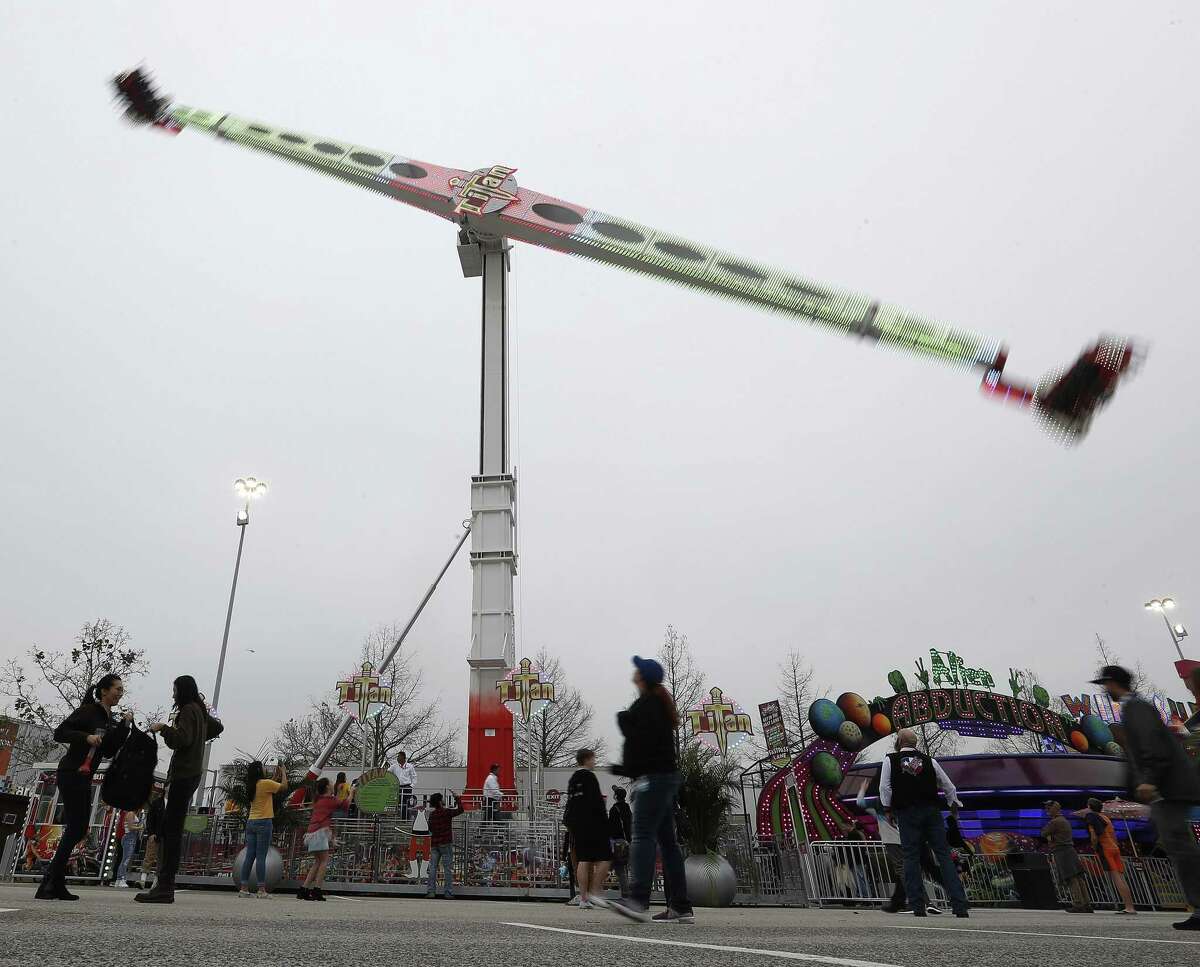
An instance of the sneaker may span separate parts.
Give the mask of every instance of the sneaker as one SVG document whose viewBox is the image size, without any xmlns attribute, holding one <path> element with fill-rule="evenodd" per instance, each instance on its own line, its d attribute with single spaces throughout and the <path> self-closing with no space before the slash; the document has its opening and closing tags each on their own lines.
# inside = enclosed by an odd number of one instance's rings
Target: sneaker
<svg viewBox="0 0 1200 967">
<path fill-rule="evenodd" d="M 263 891 L 259 891 L 255 893 L 255 898 L 260 899 L 266 899 L 271 897 L 270 893 Z"/>
<path fill-rule="evenodd" d="M 695 924 L 695 917 L 693 911 L 681 912 L 668 908 L 667 909 L 651 918 L 652 922 L 663 923 Z"/>
<path fill-rule="evenodd" d="M 567 901 L 567 905 L 574 906 L 579 906 L 581 902 L 580 894 L 575 894 Z"/>
<path fill-rule="evenodd" d="M 930 915 L 942 915 L 943 911 L 934 905 L 931 904 L 926 906 L 926 913 Z"/>
<path fill-rule="evenodd" d="M 243 889 L 244 890 L 239 890 L 237 894 L 238 898 L 248 898 L 252 895 L 249 892 Z"/>
<path fill-rule="evenodd" d="M 1200 915 L 1194 915 L 1185 920 L 1173 923 L 1173 928 L 1179 930 L 1200 930 Z"/>
<path fill-rule="evenodd" d="M 602 897 L 593 896 L 589 900 L 591 908 L 596 909 L 607 909 L 610 904 L 608 900 Z"/>
<path fill-rule="evenodd" d="M 608 908 L 617 914 L 628 919 L 643 923 L 648 922 L 651 918 L 648 908 L 644 906 L 635 900 L 628 898 L 620 898 L 609 903 Z"/>
<path fill-rule="evenodd" d="M 581 910 L 589 910 L 593 908 L 593 904 L 590 899 L 588 900 L 580 900 L 577 906 Z"/>
<path fill-rule="evenodd" d="M 123 879 L 113 884 L 115 888 L 124 889 L 130 888 L 128 882 Z"/>
</svg>

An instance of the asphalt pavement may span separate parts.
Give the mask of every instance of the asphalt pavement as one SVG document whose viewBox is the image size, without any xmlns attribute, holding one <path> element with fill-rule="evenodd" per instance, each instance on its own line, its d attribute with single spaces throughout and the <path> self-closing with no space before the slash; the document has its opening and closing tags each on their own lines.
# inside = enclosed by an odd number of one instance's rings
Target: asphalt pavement
<svg viewBox="0 0 1200 967">
<path fill-rule="evenodd" d="M 238 898 L 230 892 L 181 890 L 173 906 L 147 906 L 133 903 L 134 890 L 73 888 L 82 898 L 76 903 L 34 901 L 32 886 L 0 884 L 0 964 L 36 967 L 101 963 L 121 967 L 180 963 L 189 967 L 320 964 L 332 967 L 383 964 L 459 967 L 547 965 L 579 967 L 651 964 L 661 967 L 706 963 L 737 967 L 789 961 L 841 967 L 1015 967 L 1026 964 L 1071 967 L 1200 964 L 1200 936 L 1173 931 L 1178 914 L 1141 914 L 1135 917 L 976 909 L 969 920 L 888 915 L 877 911 L 759 908 L 698 910 L 696 925 L 634 924 L 601 910 L 587 911 L 552 903 L 357 897 L 310 904 L 285 893 L 265 900 Z"/>
</svg>

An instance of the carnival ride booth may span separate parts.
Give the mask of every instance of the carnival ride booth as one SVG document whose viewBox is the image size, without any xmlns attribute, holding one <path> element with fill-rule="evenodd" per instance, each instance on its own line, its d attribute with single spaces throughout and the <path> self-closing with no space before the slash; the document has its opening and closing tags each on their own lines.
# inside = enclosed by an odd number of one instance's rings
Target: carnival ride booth
<svg viewBox="0 0 1200 967">
<path fill-rule="evenodd" d="M 57 763 L 40 763 L 34 766 L 36 777 L 20 833 L 10 838 L 11 846 L 6 845 L 0 879 L 9 877 L 19 881 L 39 881 L 46 871 L 58 845 L 62 832 L 63 805 L 60 801 L 57 778 Z M 92 775 L 92 794 L 87 833 L 75 849 L 68 864 L 67 880 L 80 883 L 104 883 L 114 879 L 121 858 L 122 810 L 108 806 L 101 800 L 101 786 L 112 760 L 104 760 Z M 145 843 L 144 838 L 130 867 L 139 870 Z M 166 780 L 165 773 L 155 771 L 155 788 L 162 790 Z"/>
</svg>

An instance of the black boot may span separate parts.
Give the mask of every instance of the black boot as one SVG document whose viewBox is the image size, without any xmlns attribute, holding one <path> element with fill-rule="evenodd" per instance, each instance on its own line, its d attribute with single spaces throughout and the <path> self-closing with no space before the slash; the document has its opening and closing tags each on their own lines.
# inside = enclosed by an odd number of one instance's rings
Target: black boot
<svg viewBox="0 0 1200 967">
<path fill-rule="evenodd" d="M 313 888 L 310 894 L 310 899 L 317 901 L 326 901 L 326 897 L 320 887 L 316 888 Z"/>
<path fill-rule="evenodd" d="M 306 887 L 300 887 L 297 892 L 297 899 L 302 900 L 308 900 L 312 899 L 310 889 Z"/>
<path fill-rule="evenodd" d="M 160 876 L 153 887 L 148 891 L 138 893 L 134 898 L 136 902 L 145 903 L 155 903 L 170 904 L 174 902 L 174 880 L 167 881 L 165 877 Z"/>
<path fill-rule="evenodd" d="M 48 874 L 40 882 L 34 896 L 35 899 L 44 900 L 53 900 L 58 899 L 53 885 Z"/>
</svg>

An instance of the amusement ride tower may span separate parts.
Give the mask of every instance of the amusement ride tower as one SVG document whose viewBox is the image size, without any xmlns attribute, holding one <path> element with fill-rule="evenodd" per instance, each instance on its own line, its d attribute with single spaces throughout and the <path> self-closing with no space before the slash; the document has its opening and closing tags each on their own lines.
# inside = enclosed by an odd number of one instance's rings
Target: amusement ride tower
<svg viewBox="0 0 1200 967">
<path fill-rule="evenodd" d="M 457 250 L 465 277 L 482 279 L 480 448 L 477 472 L 471 478 L 471 543 L 472 593 L 467 787 L 478 791 L 492 763 L 500 763 L 502 787 L 513 789 L 513 720 L 501 702 L 495 685 L 515 660 L 513 579 L 516 572 L 515 480 L 509 462 L 508 272 L 510 240 L 518 240 L 683 284 L 818 324 L 837 333 L 981 371 L 984 393 L 1032 410 L 1046 429 L 1067 442 L 1082 436 L 1133 360 L 1132 348 L 1124 339 L 1103 337 L 1066 369 L 1055 371 L 1032 385 L 1014 384 L 1003 377 L 1008 353 L 999 341 L 951 328 L 892 305 L 836 289 L 619 217 L 517 186 L 514 168 L 498 165 L 466 171 L 226 113 L 173 104 L 155 91 L 144 71 L 136 68 L 113 79 L 127 119 L 177 133 L 186 127 L 311 168 L 447 219 L 457 227 Z M 348 719 L 313 768 L 318 770 L 349 724 Z"/>
</svg>

